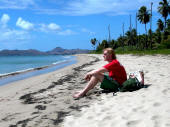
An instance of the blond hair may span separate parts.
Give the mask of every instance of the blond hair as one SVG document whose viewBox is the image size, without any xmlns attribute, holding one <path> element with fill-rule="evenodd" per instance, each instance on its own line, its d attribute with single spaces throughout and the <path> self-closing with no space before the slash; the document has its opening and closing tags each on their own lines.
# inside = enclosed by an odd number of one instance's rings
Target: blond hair
<svg viewBox="0 0 170 127">
<path fill-rule="evenodd" d="M 116 59 L 116 56 L 114 50 L 111 48 L 105 48 L 103 51 L 103 52 L 106 51 L 110 54 L 112 55 L 112 59 Z"/>
</svg>

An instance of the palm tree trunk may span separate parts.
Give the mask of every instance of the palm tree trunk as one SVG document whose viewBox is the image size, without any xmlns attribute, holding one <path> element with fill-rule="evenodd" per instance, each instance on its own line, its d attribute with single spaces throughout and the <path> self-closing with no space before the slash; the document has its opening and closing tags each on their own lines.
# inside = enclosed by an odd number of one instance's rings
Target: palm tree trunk
<svg viewBox="0 0 170 127">
<path fill-rule="evenodd" d="M 146 23 L 145 25 L 145 33 L 146 31 L 145 40 L 145 48 L 147 48 L 147 32 Z"/>
<path fill-rule="evenodd" d="M 165 21 L 164 25 L 165 23 L 164 27 L 164 31 L 165 33 L 166 25 L 166 16 L 164 19 Z"/>
<path fill-rule="evenodd" d="M 164 32 L 163 39 L 164 41 L 166 37 L 165 33 L 166 27 L 166 17 L 164 17 L 165 22 L 164 25 Z"/>
</svg>

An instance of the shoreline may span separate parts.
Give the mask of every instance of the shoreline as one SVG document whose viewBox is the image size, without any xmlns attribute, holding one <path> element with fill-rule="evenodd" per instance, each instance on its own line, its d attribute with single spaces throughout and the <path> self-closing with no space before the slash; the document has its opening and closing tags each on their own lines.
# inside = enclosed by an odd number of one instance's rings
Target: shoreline
<svg viewBox="0 0 170 127">
<path fill-rule="evenodd" d="M 2 57 L 2 67 L 6 68 L 10 68 L 11 69 L 9 71 L 8 69 L 6 70 L 4 69 L 0 74 L 0 78 L 5 77 L 10 75 L 14 75 L 27 72 L 36 70 L 40 70 L 46 68 L 58 65 L 64 63 L 70 62 L 75 60 L 76 59 L 74 55 L 49 55 L 41 56 L 40 54 L 40 56 L 14 56 L 14 59 L 13 56 L 8 56 L 7 58 L 9 59 L 5 59 L 4 60 L 5 56 L 1 56 L 0 57 Z M 8 63 L 10 63 L 9 61 L 10 57 L 12 59 L 11 61 L 11 65 Z M 29 65 L 25 67 L 22 67 L 26 65 L 23 64 L 26 64 L 29 63 Z M 14 66 L 14 69 L 13 69 L 9 67 L 12 67 Z M 7 66 L 4 66 L 6 62 Z M 50 58 L 52 59 L 47 59 L 47 57 Z M 17 68 L 16 70 L 15 66 L 17 66 Z M 37 60 L 38 59 L 40 61 L 37 61 Z M 15 57 L 16 57 L 16 61 L 15 58 Z M 41 65 L 40 62 L 41 60 Z M 22 65 L 20 66 L 17 65 Z M 22 60 L 23 58 L 23 62 Z M 49 62 L 46 62 L 47 61 Z"/>
<path fill-rule="evenodd" d="M 49 67 L 56 66 L 60 64 L 62 64 L 70 62 L 70 60 L 66 60 L 68 61 L 61 62 L 57 64 L 54 64 L 42 66 L 34 68 L 30 68 L 23 70 L 12 72 L 8 73 L 0 74 L 0 78 L 2 78 L 10 76 L 19 74 L 24 73 L 26 73 L 32 71 L 44 69 Z"/>
<path fill-rule="evenodd" d="M 60 126 L 66 115 L 76 114 L 80 109 L 82 107 L 86 106 L 91 103 L 90 98 L 86 100 L 86 99 L 79 100 L 79 104 L 72 96 L 72 95 L 76 90 L 84 87 L 85 82 L 83 79 L 84 74 L 88 72 L 84 68 L 89 67 L 100 60 L 92 55 L 81 55 L 77 55 L 78 62 L 77 63 L 49 73 L 36 76 L 22 80 L 10 83 L 1 87 L 0 92 L 0 112 L 1 110 L 0 119 L 0 126 L 6 127 L 11 126 L 50 126 Z"/>
<path fill-rule="evenodd" d="M 9 83 L 15 82 L 16 81 L 25 79 L 31 77 L 38 75 L 44 74 L 47 73 L 58 70 L 59 69 L 63 68 L 70 65 L 75 64 L 77 61 L 75 57 L 73 60 L 69 60 L 63 61 L 59 63 L 43 66 L 42 67 L 32 68 L 24 70 L 14 72 L 3 74 L 0 75 L 0 88 L 3 85 L 5 85 Z"/>
<path fill-rule="evenodd" d="M 169 126 L 170 124 L 169 120 L 170 104 L 168 100 L 170 97 L 169 93 L 170 91 L 169 80 L 170 74 L 170 68 L 168 63 L 170 63 L 170 56 L 164 56 L 160 55 L 154 56 L 147 56 L 121 55 L 117 55 L 118 60 L 124 65 L 127 73 L 143 68 L 145 75 L 145 85 L 148 85 L 148 88 L 144 88 L 133 92 L 119 92 L 113 95 L 113 93 L 102 93 L 99 85 L 89 92 L 87 96 L 79 99 L 73 99 L 72 94 L 76 91 L 81 90 L 87 83 L 83 78 L 86 73 L 90 71 L 98 68 L 106 64 L 103 60 L 103 55 L 83 54 L 81 55 L 77 55 L 78 62 L 77 63 L 55 71 L 18 81 L 2 86 L 0 90 L 0 126 L 6 127 L 13 126 L 23 126 L 27 127 L 34 126 L 39 127 L 43 126 L 58 127 L 71 127 L 69 126 L 78 127 L 80 126 L 85 127 L 95 127 L 93 126 L 101 127 L 105 126 L 110 127 L 143 126 L 147 126 L 151 127 L 158 126 Z"/>
</svg>

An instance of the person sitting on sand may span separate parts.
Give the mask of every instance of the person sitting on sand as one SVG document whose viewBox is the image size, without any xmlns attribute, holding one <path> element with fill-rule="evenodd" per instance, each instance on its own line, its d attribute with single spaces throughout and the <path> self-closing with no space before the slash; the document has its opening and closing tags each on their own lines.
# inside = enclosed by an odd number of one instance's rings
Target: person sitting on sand
<svg viewBox="0 0 170 127">
<path fill-rule="evenodd" d="M 82 91 L 76 92 L 73 96 L 74 98 L 78 98 L 86 95 L 87 92 L 96 86 L 98 82 L 101 82 L 100 88 L 104 89 L 105 90 L 114 91 L 112 92 L 123 91 L 121 92 L 125 91 L 123 87 L 123 90 L 120 90 L 121 87 L 122 89 L 122 84 L 126 81 L 128 81 L 127 79 L 127 75 L 125 69 L 116 58 L 116 56 L 113 49 L 111 48 L 107 48 L 103 50 L 103 54 L 104 60 L 108 62 L 106 65 L 96 70 L 90 72 L 85 75 L 85 80 L 89 81 L 87 85 Z M 109 75 L 104 74 L 105 72 L 109 72 Z M 134 80 L 135 82 L 137 81 L 135 80 Z M 131 81 L 130 82 L 131 84 Z"/>
</svg>

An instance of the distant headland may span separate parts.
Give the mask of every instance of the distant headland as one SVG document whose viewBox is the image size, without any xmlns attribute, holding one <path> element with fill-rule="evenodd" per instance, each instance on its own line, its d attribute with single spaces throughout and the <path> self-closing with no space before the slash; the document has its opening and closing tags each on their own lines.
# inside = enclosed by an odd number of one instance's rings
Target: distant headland
<svg viewBox="0 0 170 127">
<path fill-rule="evenodd" d="M 89 53 L 90 51 L 91 50 L 76 49 L 64 49 L 60 47 L 57 47 L 49 51 L 47 51 L 45 52 L 33 49 L 25 50 L 6 50 L 8 49 L 2 50 L 0 52 L 0 56 L 4 56 L 19 55 L 65 55 L 80 54 Z"/>
</svg>

